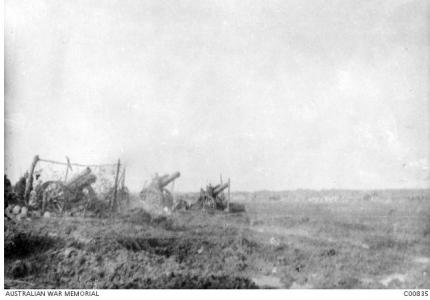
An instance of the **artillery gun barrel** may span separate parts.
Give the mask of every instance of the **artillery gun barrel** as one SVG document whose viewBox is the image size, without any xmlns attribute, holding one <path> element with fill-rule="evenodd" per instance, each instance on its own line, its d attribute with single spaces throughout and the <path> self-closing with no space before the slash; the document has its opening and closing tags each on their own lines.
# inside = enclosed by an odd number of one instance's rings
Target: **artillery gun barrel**
<svg viewBox="0 0 430 300">
<path fill-rule="evenodd" d="M 229 183 L 225 183 L 221 185 L 214 188 L 213 192 L 214 196 L 216 196 L 224 190 L 229 186 Z"/>
<path fill-rule="evenodd" d="M 91 171 L 88 167 L 85 170 L 70 180 L 69 182 L 65 183 L 66 187 L 72 190 L 81 190 L 83 187 L 88 186 L 96 182 L 96 177 Z"/>
<path fill-rule="evenodd" d="M 91 169 L 88 167 L 86 167 L 83 171 L 68 180 L 67 184 L 72 185 L 79 181 L 84 177 L 85 177 L 91 173 Z"/>
<path fill-rule="evenodd" d="M 170 183 L 179 177 L 180 177 L 180 172 L 176 172 L 171 175 L 165 178 L 162 178 L 161 182 L 160 180 L 160 186 L 164 188 L 165 187 Z"/>
</svg>

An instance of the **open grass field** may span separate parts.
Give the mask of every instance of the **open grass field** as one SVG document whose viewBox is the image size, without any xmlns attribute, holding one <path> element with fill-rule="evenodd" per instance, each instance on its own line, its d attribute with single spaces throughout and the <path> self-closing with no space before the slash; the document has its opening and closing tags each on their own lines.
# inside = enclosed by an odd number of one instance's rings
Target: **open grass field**
<svg viewBox="0 0 430 300">
<path fill-rule="evenodd" d="M 246 213 L 230 214 L 223 212 L 179 211 L 167 216 L 153 216 L 141 209 L 137 198 L 130 209 L 110 218 L 56 217 L 35 219 L 15 224 L 8 221 L 5 225 L 5 288 L 430 288 L 430 190 L 399 190 L 395 191 L 310 191 L 234 193 L 232 201 L 246 204 Z M 179 195 L 191 202 L 195 195 Z"/>
</svg>

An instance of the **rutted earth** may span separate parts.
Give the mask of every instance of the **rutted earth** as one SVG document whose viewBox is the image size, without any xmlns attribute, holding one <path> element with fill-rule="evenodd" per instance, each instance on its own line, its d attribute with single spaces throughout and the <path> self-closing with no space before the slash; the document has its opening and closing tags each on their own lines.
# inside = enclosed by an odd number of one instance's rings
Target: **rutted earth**
<svg viewBox="0 0 430 300">
<path fill-rule="evenodd" d="M 222 212 L 210 213 L 199 211 L 176 212 L 172 215 L 155 217 L 140 209 L 132 209 L 113 218 L 56 217 L 35 219 L 19 223 L 5 222 L 5 288 L 430 288 L 430 237 L 425 226 L 419 227 L 428 215 L 407 219 L 394 216 L 390 223 L 382 223 L 378 218 L 369 218 L 369 214 L 378 210 L 371 208 L 365 212 L 360 209 L 342 217 L 332 217 L 343 207 L 322 208 L 321 204 L 302 206 L 271 203 L 247 204 L 248 213 L 228 214 Z M 378 209 L 389 209 L 378 204 Z"/>
</svg>

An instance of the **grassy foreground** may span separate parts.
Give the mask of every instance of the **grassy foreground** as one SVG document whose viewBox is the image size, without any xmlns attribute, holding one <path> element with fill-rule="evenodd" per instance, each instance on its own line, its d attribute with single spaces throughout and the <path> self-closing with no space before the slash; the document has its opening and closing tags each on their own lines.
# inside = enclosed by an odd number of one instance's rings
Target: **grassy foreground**
<svg viewBox="0 0 430 300">
<path fill-rule="evenodd" d="M 246 204 L 247 213 L 231 214 L 219 212 L 186 211 L 156 217 L 139 208 L 136 200 L 135 207 L 110 218 L 57 217 L 35 219 L 18 223 L 5 222 L 5 288 L 378 288 L 430 288 L 430 194 L 428 190 L 416 191 L 346 192 L 337 191 L 325 192 L 235 193 L 232 200 Z"/>
</svg>

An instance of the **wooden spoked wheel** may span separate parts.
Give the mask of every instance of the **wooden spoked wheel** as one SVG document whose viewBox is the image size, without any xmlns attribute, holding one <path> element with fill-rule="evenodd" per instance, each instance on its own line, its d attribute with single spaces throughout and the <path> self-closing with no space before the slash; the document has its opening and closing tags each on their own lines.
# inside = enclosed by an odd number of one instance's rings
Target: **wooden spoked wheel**
<svg viewBox="0 0 430 300">
<path fill-rule="evenodd" d="M 67 189 L 62 182 L 58 181 L 51 181 L 49 182 L 45 182 L 42 187 L 42 212 L 50 211 L 62 214 L 66 207 L 70 197 L 70 194 Z"/>
</svg>

